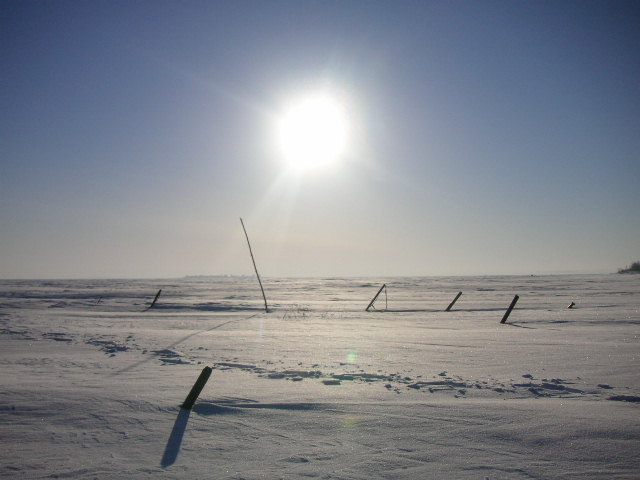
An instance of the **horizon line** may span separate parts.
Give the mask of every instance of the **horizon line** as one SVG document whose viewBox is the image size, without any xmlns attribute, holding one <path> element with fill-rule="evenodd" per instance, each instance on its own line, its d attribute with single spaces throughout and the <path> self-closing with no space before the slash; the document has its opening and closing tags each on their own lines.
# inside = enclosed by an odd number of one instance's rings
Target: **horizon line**
<svg viewBox="0 0 640 480">
<path fill-rule="evenodd" d="M 374 279 L 385 278 L 437 278 L 482 277 L 530 277 L 553 276 L 570 276 L 603 275 L 624 274 L 624 272 L 592 272 L 559 271 L 555 272 L 535 273 L 512 273 L 508 274 L 488 273 L 464 274 L 447 274 L 417 275 L 413 274 L 403 275 L 394 274 L 386 275 L 382 274 L 368 275 L 355 274 L 351 275 L 261 275 L 262 278 L 270 279 L 363 279 L 370 278 Z M 0 277 L 0 281 L 52 281 L 107 280 L 173 280 L 205 278 L 215 279 L 226 278 L 254 278 L 255 274 L 188 274 L 179 276 L 125 276 L 121 277 L 103 276 L 87 277 L 89 276 L 67 277 Z"/>
</svg>

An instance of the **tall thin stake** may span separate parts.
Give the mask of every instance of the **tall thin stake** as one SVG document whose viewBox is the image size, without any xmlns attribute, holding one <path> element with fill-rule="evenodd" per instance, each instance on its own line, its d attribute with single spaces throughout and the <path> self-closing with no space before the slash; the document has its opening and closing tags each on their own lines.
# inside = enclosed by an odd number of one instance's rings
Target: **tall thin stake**
<svg viewBox="0 0 640 480">
<path fill-rule="evenodd" d="M 242 226 L 247 242 L 254 268 L 260 287 L 263 296 L 265 307 L 265 312 L 268 313 L 268 306 L 266 296 L 262 284 L 258 271 L 254 257 L 251 247 L 248 235 L 242 219 L 241 217 L 240 219 Z"/>
</svg>

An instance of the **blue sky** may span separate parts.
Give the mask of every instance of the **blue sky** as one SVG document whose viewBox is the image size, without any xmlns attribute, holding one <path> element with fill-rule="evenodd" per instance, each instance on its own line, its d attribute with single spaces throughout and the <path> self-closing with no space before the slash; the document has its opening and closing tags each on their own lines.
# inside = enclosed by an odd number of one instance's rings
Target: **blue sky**
<svg viewBox="0 0 640 480">
<path fill-rule="evenodd" d="M 238 217 L 243 217 L 263 276 L 530 274 L 569 272 L 612 272 L 640 257 L 640 187 L 640 8 L 636 2 L 513 1 L 391 2 L 3 1 L 1 6 L 0 211 L 0 276 L 7 278 L 108 277 L 164 277 L 194 274 L 249 274 L 253 272 Z M 275 126 L 290 99 L 318 89 L 333 92 L 349 113 L 350 133 L 344 158 L 330 167 L 292 174 L 275 143 Z"/>
</svg>

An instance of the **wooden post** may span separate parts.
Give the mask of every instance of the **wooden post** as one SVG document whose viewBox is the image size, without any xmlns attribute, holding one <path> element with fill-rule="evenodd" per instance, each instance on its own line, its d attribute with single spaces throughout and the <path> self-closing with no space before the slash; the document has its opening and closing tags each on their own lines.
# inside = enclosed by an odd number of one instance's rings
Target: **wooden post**
<svg viewBox="0 0 640 480">
<path fill-rule="evenodd" d="M 154 299 L 151 304 L 148 308 L 149 309 L 153 307 L 158 299 L 162 291 L 162 289 L 159 289 Z"/>
<path fill-rule="evenodd" d="M 445 311 L 449 312 L 450 310 L 454 305 L 460 297 L 462 294 L 461 290 L 448 306 Z"/>
<path fill-rule="evenodd" d="M 384 288 L 386 293 L 386 284 L 383 284 L 378 291 L 369 304 L 365 310 L 368 312 Z"/>
<path fill-rule="evenodd" d="M 247 242 L 249 248 L 250 254 L 254 268 L 260 287 L 263 296 L 265 308 L 265 312 L 269 313 L 266 296 L 262 284 L 257 268 L 255 260 L 252 251 L 248 235 L 242 219 L 241 217 L 240 219 L 242 226 Z"/>
<path fill-rule="evenodd" d="M 198 378 L 184 402 L 180 407 L 189 410 L 193 407 L 196 400 L 204 387 L 210 376 L 212 372 L 212 368 L 207 366 L 202 371 Z"/>
<path fill-rule="evenodd" d="M 515 295 L 510 305 L 504 315 L 500 323 L 503 324 L 505 323 L 510 314 L 513 309 L 519 298 L 519 296 Z"/>
</svg>

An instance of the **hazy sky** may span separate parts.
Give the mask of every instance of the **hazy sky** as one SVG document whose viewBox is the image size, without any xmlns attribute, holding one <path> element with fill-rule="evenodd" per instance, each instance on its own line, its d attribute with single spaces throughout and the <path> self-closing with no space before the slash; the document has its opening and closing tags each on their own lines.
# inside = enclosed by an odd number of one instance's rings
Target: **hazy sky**
<svg viewBox="0 0 640 480">
<path fill-rule="evenodd" d="M 1 1 L 0 176 L 0 276 L 6 278 L 83 277 L 162 277 L 195 274 L 252 274 L 252 268 L 239 218 L 244 218 L 262 276 L 523 274 L 553 272 L 609 272 L 640 259 L 640 4 L 635 1 L 416 1 L 274 1 Z M 290 100 L 319 89 L 334 94 L 348 112 L 349 134 L 343 159 L 331 165 L 294 173 L 284 159 L 276 141 L 276 124 Z"/>
</svg>

